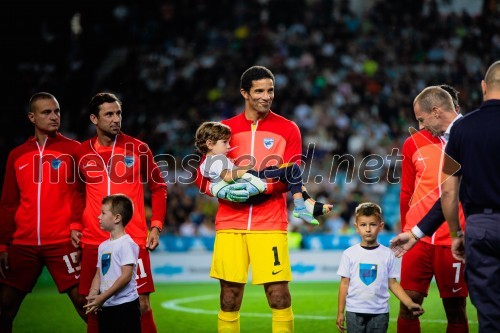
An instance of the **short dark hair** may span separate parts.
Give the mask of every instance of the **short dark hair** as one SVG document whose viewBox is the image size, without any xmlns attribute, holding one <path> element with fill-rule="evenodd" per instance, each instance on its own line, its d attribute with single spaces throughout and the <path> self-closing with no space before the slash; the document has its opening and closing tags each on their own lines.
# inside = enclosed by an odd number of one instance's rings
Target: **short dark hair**
<svg viewBox="0 0 500 333">
<path fill-rule="evenodd" d="M 226 125 L 219 122 L 203 122 L 198 128 L 195 135 L 195 146 L 201 154 L 208 154 L 208 148 L 205 141 L 209 140 L 215 142 L 219 140 L 229 139 L 231 136 L 231 129 Z"/>
<path fill-rule="evenodd" d="M 265 67 L 261 66 L 254 66 L 247 69 L 242 75 L 240 81 L 240 88 L 247 92 L 249 92 L 252 86 L 252 82 L 258 80 L 268 78 L 275 82 L 275 79 L 273 74 L 270 70 Z"/>
<path fill-rule="evenodd" d="M 124 194 L 115 194 L 104 197 L 101 204 L 110 204 L 112 214 L 116 215 L 117 214 L 121 215 L 122 219 L 122 223 L 124 227 L 129 223 L 133 215 L 134 207 L 133 209 L 133 204 L 130 198 Z"/>
<path fill-rule="evenodd" d="M 457 90 L 453 87 L 449 85 L 445 84 L 442 84 L 438 86 L 449 93 L 452 98 L 453 103 L 456 110 L 459 106 L 459 99 L 458 97 L 459 91 Z"/>
<path fill-rule="evenodd" d="M 29 100 L 28 109 L 27 108 L 28 113 L 33 112 L 33 106 L 36 101 L 46 99 L 52 99 L 57 101 L 56 97 L 53 95 L 47 92 L 38 92 L 31 96 Z"/>
<path fill-rule="evenodd" d="M 88 109 L 89 116 L 93 114 L 97 117 L 99 116 L 99 111 L 100 105 L 104 104 L 105 103 L 111 103 L 118 102 L 121 107 L 122 103 L 120 99 L 114 94 L 105 92 L 101 92 L 101 93 L 96 94 L 91 100 L 89 104 Z"/>
<path fill-rule="evenodd" d="M 382 221 L 382 210 L 380 206 L 374 203 L 370 202 L 366 202 L 358 205 L 355 210 L 355 214 L 356 218 L 360 216 L 376 216 L 379 222 Z"/>
</svg>

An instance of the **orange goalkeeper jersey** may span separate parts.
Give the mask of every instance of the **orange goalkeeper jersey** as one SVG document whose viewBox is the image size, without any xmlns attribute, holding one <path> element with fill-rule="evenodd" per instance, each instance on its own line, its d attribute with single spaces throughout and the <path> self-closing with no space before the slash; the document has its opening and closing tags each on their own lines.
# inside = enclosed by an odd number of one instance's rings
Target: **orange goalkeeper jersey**
<svg viewBox="0 0 500 333">
<path fill-rule="evenodd" d="M 238 166 L 253 157 L 255 162 L 254 170 L 261 170 L 268 167 L 290 162 L 300 162 L 302 145 L 300 131 L 295 123 L 270 111 L 264 119 L 257 121 L 254 125 L 243 113 L 222 122 L 230 127 L 232 131 L 231 142 L 233 149 L 228 155 Z M 254 231 L 286 231 L 288 223 L 286 201 L 286 193 L 280 191 L 273 194 L 264 202 L 256 204 L 249 204 L 233 203 L 226 200 L 219 199 L 219 207 L 216 217 L 216 230 L 223 230 L 232 229 Z M 206 192 L 206 180 L 200 183 L 201 176 L 197 178 L 200 188 Z"/>
<path fill-rule="evenodd" d="M 76 150 L 81 143 L 65 137 L 59 133 L 54 137 L 48 137 L 43 145 L 39 145 L 34 137 L 11 151 L 8 157 L 0 207 L 0 247 L 4 250 L 6 245 L 10 243 L 24 245 L 45 245 L 56 244 L 70 241 L 70 211 L 73 198 L 76 177 L 75 172 Z"/>
</svg>

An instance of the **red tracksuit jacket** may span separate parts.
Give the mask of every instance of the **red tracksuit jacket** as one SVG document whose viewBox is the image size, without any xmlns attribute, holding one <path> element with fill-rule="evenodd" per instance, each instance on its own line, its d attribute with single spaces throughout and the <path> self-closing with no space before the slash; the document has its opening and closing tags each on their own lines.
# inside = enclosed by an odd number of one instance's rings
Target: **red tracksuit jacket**
<svg viewBox="0 0 500 333">
<path fill-rule="evenodd" d="M 425 130 L 421 130 L 406 139 L 402 149 L 404 158 L 402 164 L 402 182 L 400 196 L 400 209 L 402 230 L 407 231 L 420 222 L 433 206 L 440 197 L 440 186 L 442 182 L 441 175 L 444 144 L 439 138 L 435 137 L 429 132 Z M 445 221 L 439 228 L 432 237 L 424 237 L 422 241 L 433 244 L 451 246 L 451 239 L 448 225 Z M 460 215 L 462 230 L 464 230 L 465 219 L 461 208 Z"/>
<path fill-rule="evenodd" d="M 75 169 L 76 151 L 81 144 L 58 133 L 55 137 L 49 137 L 41 147 L 33 136 L 27 142 L 17 147 L 10 152 L 7 162 L 5 178 L 0 206 L 0 250 L 5 250 L 7 244 L 11 243 L 25 245 L 43 245 L 56 244 L 70 241 L 70 228 L 71 203 L 74 198 L 74 193 L 76 177 Z"/>
<path fill-rule="evenodd" d="M 130 136 L 121 133 L 116 136 L 115 144 L 111 147 L 100 146 L 95 137 L 82 143 L 77 153 L 78 159 L 78 167 L 81 180 L 77 186 L 78 200 L 72 219 L 71 229 L 82 231 L 82 244 L 97 245 L 109 238 L 109 233 L 100 229 L 98 219 L 101 210 L 102 200 L 106 195 L 122 193 L 130 197 L 134 205 L 134 213 L 132 219 L 126 227 L 126 231 L 138 245 L 142 247 L 146 246 L 147 232 L 146 216 L 144 204 L 144 184 L 147 184 L 152 193 L 152 208 L 151 227 L 156 226 L 162 228 L 166 212 L 166 204 L 167 186 L 154 159 L 151 151 L 146 144 Z"/>
</svg>

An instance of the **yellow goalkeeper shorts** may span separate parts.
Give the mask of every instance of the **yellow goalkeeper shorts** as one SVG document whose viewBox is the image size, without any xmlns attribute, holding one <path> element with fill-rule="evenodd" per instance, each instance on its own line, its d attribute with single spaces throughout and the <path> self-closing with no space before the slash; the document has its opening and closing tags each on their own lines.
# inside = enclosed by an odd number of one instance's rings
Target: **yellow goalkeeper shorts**
<svg viewBox="0 0 500 333">
<path fill-rule="evenodd" d="M 215 242 L 210 277 L 227 281 L 241 283 L 248 283 L 249 264 L 251 265 L 252 273 L 252 284 L 262 284 L 271 282 L 288 281 L 292 281 L 292 276 L 288 246 L 287 234 L 282 232 L 270 233 L 254 232 L 250 233 L 232 232 L 231 230 L 217 231 Z"/>
</svg>

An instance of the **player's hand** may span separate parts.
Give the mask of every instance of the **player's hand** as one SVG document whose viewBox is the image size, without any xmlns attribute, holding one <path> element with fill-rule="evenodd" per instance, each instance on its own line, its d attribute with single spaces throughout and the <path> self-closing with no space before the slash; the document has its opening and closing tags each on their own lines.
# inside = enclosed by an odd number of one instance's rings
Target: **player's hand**
<svg viewBox="0 0 500 333">
<path fill-rule="evenodd" d="M 246 189 L 247 186 L 244 184 L 240 184 L 236 183 L 230 184 L 223 181 L 218 181 L 220 182 L 211 184 L 210 189 L 211 194 L 215 197 L 233 202 L 245 202 L 249 197 L 249 193 Z"/>
<path fill-rule="evenodd" d="M 408 307 L 408 311 L 409 309 L 411 313 L 412 311 L 413 316 L 418 317 L 425 313 L 424 309 L 418 304 L 416 303 L 411 303 Z"/>
<path fill-rule="evenodd" d="M 452 243 L 451 248 L 452 254 L 454 258 L 461 261 L 461 262 L 465 263 L 464 241 L 464 236 L 459 236 L 461 237 L 456 237 L 452 238 Z"/>
<path fill-rule="evenodd" d="M 417 241 L 408 230 L 407 232 L 405 232 L 401 233 L 394 238 L 390 241 L 390 248 L 394 253 L 395 256 L 399 258 L 401 257 L 414 246 L 417 242 Z"/>
<path fill-rule="evenodd" d="M 80 244 L 80 239 L 81 241 L 82 234 L 80 231 L 76 230 L 71 230 L 70 232 L 72 244 L 75 248 L 79 248 Z"/>
<path fill-rule="evenodd" d="M 101 308 L 104 302 L 100 296 L 101 295 L 95 294 L 90 294 L 86 297 L 87 301 L 87 304 L 83 306 L 86 310 L 85 314 L 93 313 L 97 313 L 97 311 L 101 310 Z"/>
<path fill-rule="evenodd" d="M 150 251 L 154 251 L 159 244 L 159 239 L 160 231 L 156 228 L 151 228 L 151 229 L 147 238 L 146 248 Z"/>
<path fill-rule="evenodd" d="M 9 269 L 8 258 L 8 253 L 5 251 L 1 252 L 0 253 L 0 276 L 5 279 L 6 276 L 5 275 L 6 271 Z"/>
<path fill-rule="evenodd" d="M 346 327 L 344 326 L 345 322 L 345 318 L 343 313 L 339 313 L 337 316 L 336 325 L 338 330 L 343 333 L 344 332 L 346 331 Z"/>
<path fill-rule="evenodd" d="M 249 173 L 245 173 L 240 179 L 236 180 L 236 183 L 241 184 L 245 184 L 246 188 L 245 188 L 248 192 L 250 197 L 264 192 L 267 190 L 267 183 L 261 179 Z"/>
</svg>

